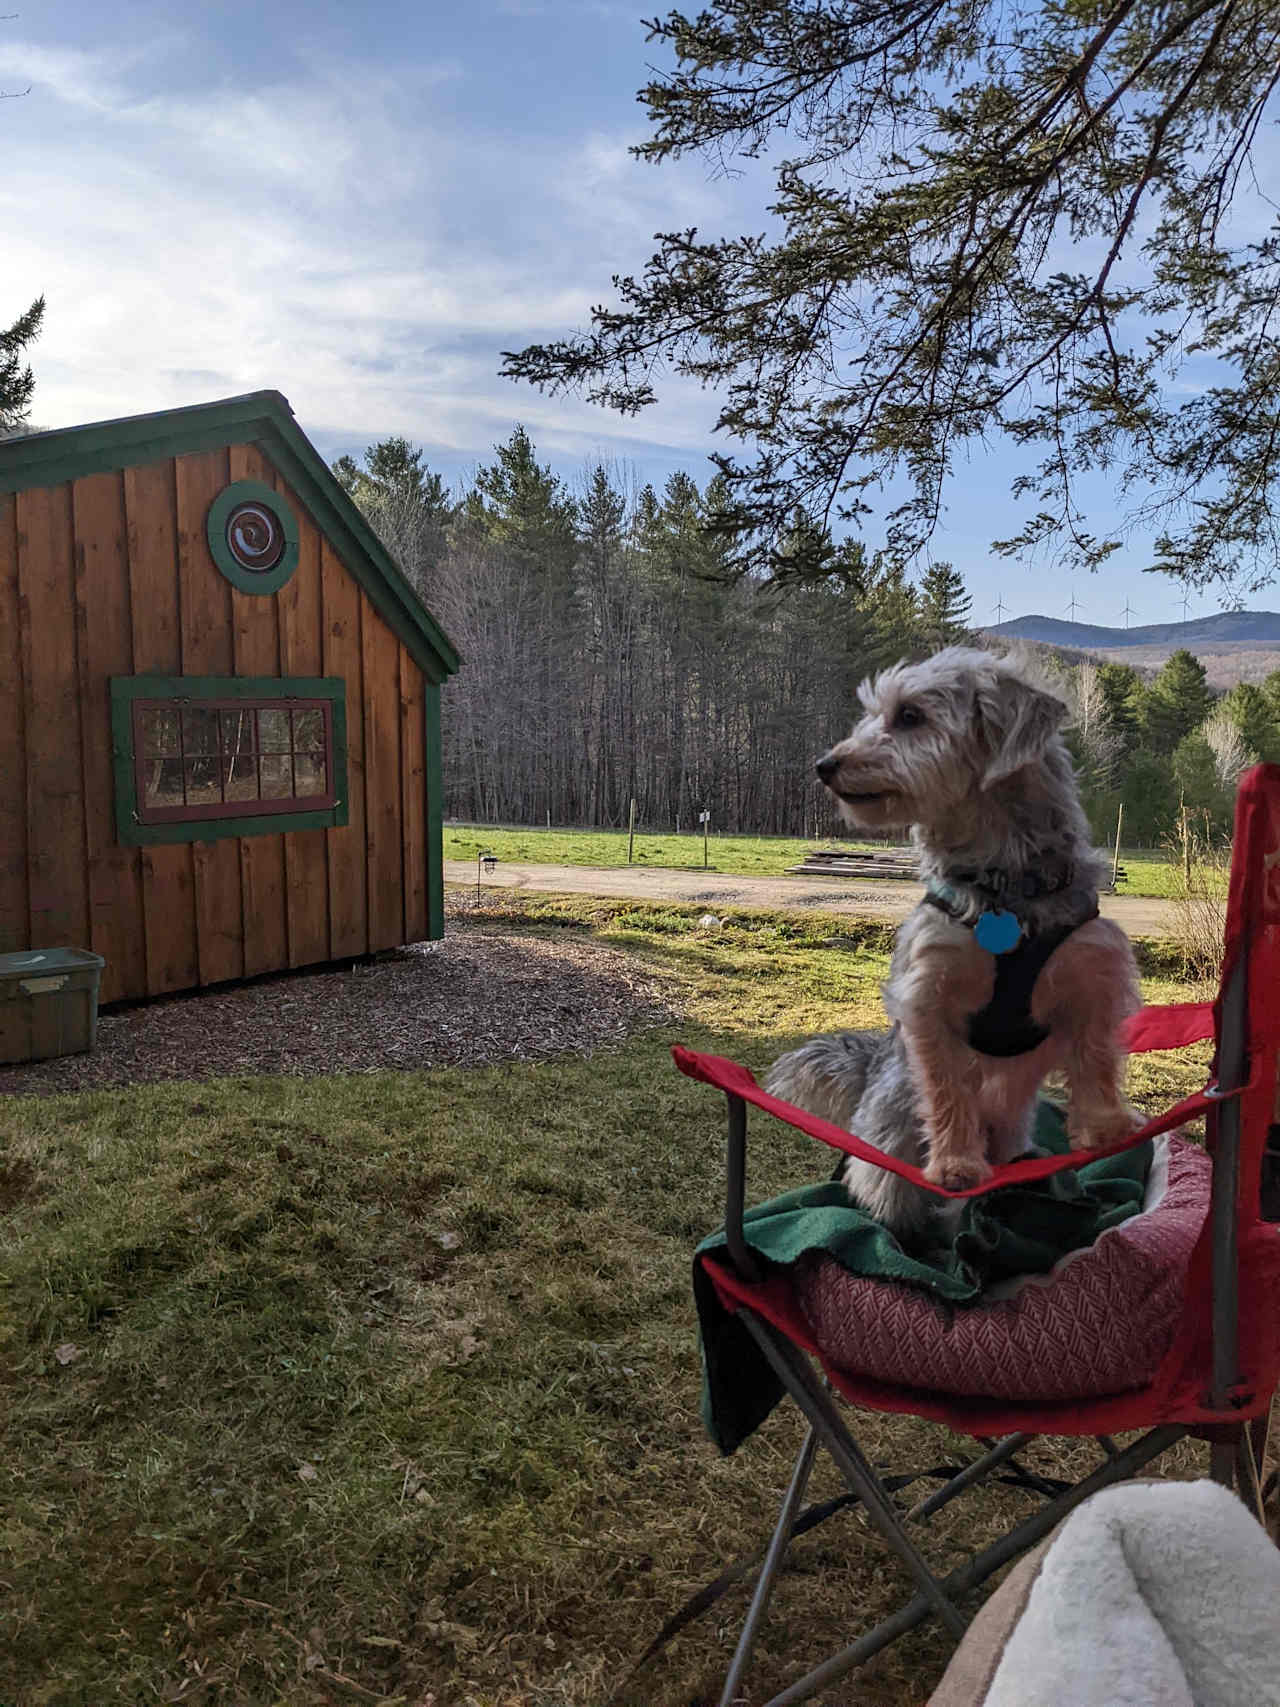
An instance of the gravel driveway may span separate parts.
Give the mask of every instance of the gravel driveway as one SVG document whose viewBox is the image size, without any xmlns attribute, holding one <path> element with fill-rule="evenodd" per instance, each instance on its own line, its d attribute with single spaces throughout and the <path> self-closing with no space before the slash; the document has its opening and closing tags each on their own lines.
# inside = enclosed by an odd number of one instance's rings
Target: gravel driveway
<svg viewBox="0 0 1280 1707">
<path fill-rule="evenodd" d="M 95 1052 L 16 1067 L 0 1067 L 0 1094 L 46 1094 L 167 1080 L 281 1073 L 314 1076 L 337 1072 L 484 1064 L 513 1059 L 538 1059 L 569 1051 L 586 1054 L 641 1028 L 677 1019 L 656 984 L 624 954 L 579 937 L 545 940 L 451 917 L 444 942 L 414 946 L 367 963 L 277 977 L 147 1003 L 100 1016 Z"/>
<path fill-rule="evenodd" d="M 546 893 L 576 893 L 698 905 L 830 912 L 900 923 L 917 904 L 923 892 L 919 884 L 882 881 L 852 886 L 845 880 L 823 876 L 743 877 L 705 871 L 665 868 L 564 866 L 501 861 L 483 881 L 485 887 L 513 888 Z M 1175 932 L 1179 904 L 1165 899 L 1104 894 L 1100 899 L 1101 915 L 1116 920 L 1131 937 L 1167 937 Z M 474 862 L 445 861 L 445 880 L 474 891 L 476 878 Z"/>
</svg>

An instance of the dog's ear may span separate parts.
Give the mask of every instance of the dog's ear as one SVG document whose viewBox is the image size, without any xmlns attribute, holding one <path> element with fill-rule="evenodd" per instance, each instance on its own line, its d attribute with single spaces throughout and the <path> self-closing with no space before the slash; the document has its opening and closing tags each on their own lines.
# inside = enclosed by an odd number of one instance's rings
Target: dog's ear
<svg viewBox="0 0 1280 1707">
<path fill-rule="evenodd" d="M 1013 674 L 997 669 L 977 687 L 977 717 L 985 737 L 990 758 L 981 780 L 984 789 L 1016 773 L 1042 753 L 1069 713 L 1065 703 L 1052 694 L 1035 687 Z"/>
</svg>

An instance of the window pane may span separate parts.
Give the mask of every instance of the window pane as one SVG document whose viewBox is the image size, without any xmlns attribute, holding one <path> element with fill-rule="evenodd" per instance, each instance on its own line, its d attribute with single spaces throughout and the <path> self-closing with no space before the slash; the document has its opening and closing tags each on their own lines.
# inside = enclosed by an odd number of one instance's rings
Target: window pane
<svg viewBox="0 0 1280 1707">
<path fill-rule="evenodd" d="M 222 765 L 224 796 L 227 801 L 255 800 L 259 797 L 258 780 L 258 759 L 252 752 L 238 754 L 224 750 Z"/>
<path fill-rule="evenodd" d="M 183 749 L 186 756 L 216 754 L 218 750 L 218 715 L 216 710 L 205 707 L 189 706 L 182 709 L 182 729 Z"/>
<path fill-rule="evenodd" d="M 300 798 L 325 795 L 328 791 L 328 782 L 326 756 L 324 752 L 296 753 L 294 757 L 295 793 Z"/>
<path fill-rule="evenodd" d="M 293 715 L 293 746 L 296 751 L 312 751 L 323 748 L 325 744 L 324 721 L 323 712 L 318 709 L 296 710 Z"/>
<path fill-rule="evenodd" d="M 333 803 L 334 785 L 329 707 L 316 701 L 268 697 L 274 684 L 264 681 L 252 685 L 264 698 L 247 700 L 179 696 L 171 701 L 136 701 L 133 708 L 134 768 L 138 816 L 143 820 L 197 821 L 207 818 L 249 818 L 279 814 L 285 828 L 291 812 L 304 813 Z"/>
<path fill-rule="evenodd" d="M 219 775 L 219 760 L 213 755 L 184 759 L 186 805 L 203 805 L 220 803 L 222 799 Z"/>
<path fill-rule="evenodd" d="M 223 754 L 240 756 L 255 752 L 256 728 L 256 712 L 252 709 L 223 707 L 220 713 L 222 748 Z"/>
<path fill-rule="evenodd" d="M 183 804 L 183 777 L 181 760 L 174 758 L 155 758 L 146 763 L 144 783 L 144 807 L 152 809 L 179 807 Z"/>
<path fill-rule="evenodd" d="M 293 794 L 292 761 L 288 754 L 272 756 L 265 755 L 260 759 L 261 771 L 261 798 L 266 799 L 290 798 Z"/>
<path fill-rule="evenodd" d="M 144 706 L 139 712 L 144 757 L 177 756 L 180 752 L 180 726 L 177 708 L 170 706 Z"/>
<path fill-rule="evenodd" d="M 262 709 L 258 711 L 259 748 L 261 752 L 277 754 L 288 753 L 291 747 L 290 730 L 290 713 L 283 709 Z"/>
</svg>

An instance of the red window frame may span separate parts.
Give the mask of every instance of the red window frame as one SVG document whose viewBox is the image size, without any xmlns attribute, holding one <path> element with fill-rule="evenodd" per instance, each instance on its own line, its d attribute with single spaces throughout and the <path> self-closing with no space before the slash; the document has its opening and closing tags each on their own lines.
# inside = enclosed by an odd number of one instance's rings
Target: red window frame
<svg viewBox="0 0 1280 1707">
<path fill-rule="evenodd" d="M 332 808 L 337 802 L 334 762 L 333 701 L 327 698 L 137 698 L 131 703 L 137 822 L 154 824 L 266 816 Z M 323 793 L 262 796 L 262 759 L 289 758 L 291 779 L 296 787 L 296 758 L 300 755 L 323 757 L 325 784 Z M 163 806 L 147 805 L 148 769 L 158 762 L 180 765 L 184 800 L 180 805 Z M 159 708 L 177 717 L 178 747 L 173 753 L 147 754 L 146 714 Z M 220 801 L 187 802 L 188 761 L 198 759 L 216 761 Z M 184 712 L 216 713 L 217 751 L 187 752 Z M 224 713 L 254 712 L 252 752 L 228 751 L 223 743 Z M 258 712 L 281 712 L 290 718 L 288 750 L 263 752 Z M 226 798 L 226 760 L 234 764 L 253 759 L 258 793 L 230 799 Z M 296 714 L 313 712 L 321 714 L 323 748 L 295 746 Z"/>
</svg>

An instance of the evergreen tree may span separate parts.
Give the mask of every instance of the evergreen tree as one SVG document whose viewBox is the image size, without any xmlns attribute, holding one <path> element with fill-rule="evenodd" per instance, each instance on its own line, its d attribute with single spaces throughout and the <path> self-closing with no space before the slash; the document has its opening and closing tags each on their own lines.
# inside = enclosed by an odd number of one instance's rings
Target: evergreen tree
<svg viewBox="0 0 1280 1707">
<path fill-rule="evenodd" d="M 934 648 L 961 642 L 969 636 L 969 618 L 972 602 L 961 574 L 949 562 L 933 562 L 921 578 L 919 593 L 919 615 L 922 632 L 928 644 Z"/>
<path fill-rule="evenodd" d="M 1124 772 L 1120 792 L 1124 807 L 1124 835 L 1127 842 L 1151 846 L 1171 832 L 1176 824 L 1179 798 L 1178 786 L 1170 759 L 1145 750 L 1139 750 L 1132 755 Z"/>
<path fill-rule="evenodd" d="M 446 529 L 453 511 L 441 476 L 424 467 L 422 450 L 397 435 L 366 447 L 363 467 L 347 454 L 332 463 L 332 472 L 366 517 L 410 581 L 424 597 L 430 596 L 433 571 L 443 555 Z"/>
<path fill-rule="evenodd" d="M 576 554 L 576 506 L 560 478 L 548 466 L 539 465 L 533 444 L 523 426 L 517 426 L 508 442 L 495 447 L 496 462 L 478 470 L 474 486 L 465 503 L 466 519 L 520 561 L 531 573 L 562 588 L 568 583 Z"/>
<path fill-rule="evenodd" d="M 1151 685 L 1143 692 L 1140 703 L 1140 717 L 1145 746 L 1158 755 L 1171 755 L 1182 740 L 1202 725 L 1209 712 L 1212 701 L 1203 664 L 1186 649 L 1179 649 L 1171 655 Z"/>
<path fill-rule="evenodd" d="M 1098 686 L 1103 697 L 1106 721 L 1120 743 L 1122 757 L 1133 750 L 1140 738 L 1141 708 L 1144 685 L 1137 671 L 1128 665 L 1107 661 L 1097 665 Z"/>
<path fill-rule="evenodd" d="M 36 338 L 41 330 L 46 303 L 42 295 L 6 329 L 0 329 L 0 433 L 8 432 L 20 426 L 27 418 L 34 387 L 34 377 L 30 365 L 24 360 L 27 348 Z"/>
<path fill-rule="evenodd" d="M 1240 733 L 1248 755 L 1254 760 L 1275 761 L 1280 755 L 1280 726 L 1274 708 L 1265 690 L 1256 684 L 1241 682 L 1231 688 L 1218 704 Z"/>
<path fill-rule="evenodd" d="M 1220 772 L 1216 757 L 1203 729 L 1196 729 L 1181 740 L 1172 758 L 1172 768 L 1175 782 L 1180 792 L 1181 801 L 1189 810 L 1208 813 L 1214 828 L 1224 828 L 1231 823 L 1235 791 L 1234 779 L 1225 782 Z"/>
</svg>

